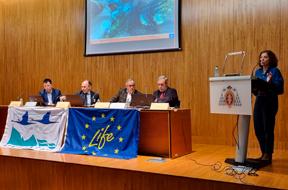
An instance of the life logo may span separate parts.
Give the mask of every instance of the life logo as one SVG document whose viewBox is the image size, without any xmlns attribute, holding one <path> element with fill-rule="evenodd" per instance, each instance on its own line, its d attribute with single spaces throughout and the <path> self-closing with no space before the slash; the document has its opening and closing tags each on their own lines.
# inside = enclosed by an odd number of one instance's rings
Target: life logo
<svg viewBox="0 0 288 190">
<path fill-rule="evenodd" d="M 229 106 L 227 107 L 232 108 L 234 106 L 238 106 L 236 107 L 242 106 L 242 105 L 237 89 L 229 85 L 225 88 L 222 89 L 219 101 L 219 106 Z"/>
</svg>

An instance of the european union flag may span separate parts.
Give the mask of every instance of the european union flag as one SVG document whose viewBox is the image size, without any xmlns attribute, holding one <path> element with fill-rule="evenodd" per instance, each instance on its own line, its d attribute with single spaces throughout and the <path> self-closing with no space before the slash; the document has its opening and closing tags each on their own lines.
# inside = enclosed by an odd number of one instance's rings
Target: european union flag
<svg viewBox="0 0 288 190">
<path fill-rule="evenodd" d="M 105 109 L 83 108 L 69 108 L 68 126 L 64 146 L 61 151 L 62 153 L 83 154 L 117 158 L 128 159 L 137 157 L 139 137 L 140 114 L 138 110 L 128 109 L 123 110 L 119 109 Z"/>
</svg>

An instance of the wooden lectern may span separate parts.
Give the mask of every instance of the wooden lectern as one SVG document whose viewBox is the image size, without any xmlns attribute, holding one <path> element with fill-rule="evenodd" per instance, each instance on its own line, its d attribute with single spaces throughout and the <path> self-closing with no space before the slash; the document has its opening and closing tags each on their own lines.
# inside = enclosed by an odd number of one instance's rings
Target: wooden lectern
<svg viewBox="0 0 288 190">
<path fill-rule="evenodd" d="M 249 130 L 250 118 L 252 114 L 251 101 L 251 76 L 232 76 L 228 77 L 213 77 L 209 78 L 210 84 L 210 113 L 226 114 L 230 114 L 239 115 L 238 122 L 238 145 L 236 145 L 236 155 L 235 159 L 227 159 L 225 162 L 235 165 L 247 165 L 246 162 L 247 151 Z"/>
</svg>

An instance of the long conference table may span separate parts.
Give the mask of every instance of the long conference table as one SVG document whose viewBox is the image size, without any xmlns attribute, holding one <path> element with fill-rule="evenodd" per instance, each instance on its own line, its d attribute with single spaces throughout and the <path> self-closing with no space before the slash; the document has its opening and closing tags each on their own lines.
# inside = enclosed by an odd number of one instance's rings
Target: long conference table
<svg viewBox="0 0 288 190">
<path fill-rule="evenodd" d="M 177 109 L 173 110 L 140 110 L 140 134 L 138 152 L 139 155 L 146 155 L 157 156 L 161 157 L 174 158 L 182 156 L 188 154 L 192 152 L 191 133 L 191 118 L 190 109 Z M 2 137 L 5 127 L 8 109 L 8 106 L 0 106 L 0 137 Z"/>
</svg>

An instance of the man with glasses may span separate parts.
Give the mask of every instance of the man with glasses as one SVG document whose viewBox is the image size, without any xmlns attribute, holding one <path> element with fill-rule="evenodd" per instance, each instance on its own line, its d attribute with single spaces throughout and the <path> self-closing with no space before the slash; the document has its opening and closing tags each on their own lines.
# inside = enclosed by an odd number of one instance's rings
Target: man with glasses
<svg viewBox="0 0 288 190">
<path fill-rule="evenodd" d="M 132 94 L 140 94 L 142 93 L 135 89 L 135 81 L 131 79 L 128 79 L 125 84 L 125 88 L 120 89 L 116 95 L 111 98 L 110 102 L 116 102 L 127 103 L 131 103 L 132 99 Z"/>
<path fill-rule="evenodd" d="M 166 76 L 162 75 L 163 76 L 159 76 L 157 81 L 158 89 L 153 93 L 154 99 L 155 97 L 155 102 L 162 103 L 169 103 L 169 106 L 172 107 L 179 108 L 180 106 L 180 101 L 179 101 L 176 89 L 172 88 L 171 89 L 168 85 L 168 79 Z"/>
</svg>

